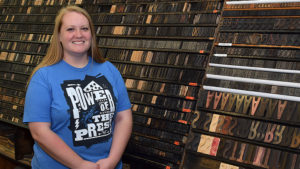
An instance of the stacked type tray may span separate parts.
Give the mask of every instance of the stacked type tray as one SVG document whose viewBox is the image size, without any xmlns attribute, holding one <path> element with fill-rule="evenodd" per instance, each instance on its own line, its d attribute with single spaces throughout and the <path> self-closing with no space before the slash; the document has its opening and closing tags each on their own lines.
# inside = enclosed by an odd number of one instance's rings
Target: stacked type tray
<svg viewBox="0 0 300 169">
<path fill-rule="evenodd" d="M 300 168 L 300 88 L 300 44 L 299 40 L 300 26 L 300 3 L 250 3 L 227 1 L 222 16 L 218 34 L 206 73 L 203 88 L 199 93 L 196 111 L 192 118 L 191 129 L 186 148 L 186 153 L 183 168 L 189 169 L 198 167 L 207 168 L 275 168 L 296 169 Z"/>
<path fill-rule="evenodd" d="M 200 1 L 173 1 L 161 0 L 157 1 L 151 0 L 120 0 L 118 1 L 96 1 L 92 4 L 85 3 L 81 5 L 88 10 L 94 21 L 98 44 L 104 56 L 118 68 L 124 79 L 132 105 L 134 125 L 132 135 L 124 156 L 124 161 L 130 163 L 131 168 L 179 168 L 182 158 L 190 124 L 190 118 L 195 109 L 199 91 L 205 72 L 209 55 L 213 46 L 214 38 L 223 2 L 210 0 Z"/>
</svg>

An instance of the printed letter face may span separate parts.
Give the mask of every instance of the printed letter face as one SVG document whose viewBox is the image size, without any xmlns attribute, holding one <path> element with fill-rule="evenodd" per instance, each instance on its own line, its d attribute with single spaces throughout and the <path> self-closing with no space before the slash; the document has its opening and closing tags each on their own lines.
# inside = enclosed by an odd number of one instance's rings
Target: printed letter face
<svg viewBox="0 0 300 169">
<path fill-rule="evenodd" d="M 89 76 L 86 76 L 84 80 L 72 80 L 66 81 L 61 85 L 63 90 L 64 90 L 66 99 L 69 106 L 70 118 L 70 129 L 73 133 L 73 142 L 74 146 L 84 146 L 88 147 L 96 143 L 100 142 L 105 141 L 111 137 L 112 127 L 112 121 L 115 110 L 115 106 L 116 100 L 111 86 L 107 79 L 103 76 L 98 78 Z"/>
</svg>

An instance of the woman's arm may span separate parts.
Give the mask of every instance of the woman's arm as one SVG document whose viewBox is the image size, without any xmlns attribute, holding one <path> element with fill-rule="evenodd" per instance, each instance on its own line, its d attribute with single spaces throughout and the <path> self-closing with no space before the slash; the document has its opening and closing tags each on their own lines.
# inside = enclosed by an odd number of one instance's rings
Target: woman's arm
<svg viewBox="0 0 300 169">
<path fill-rule="evenodd" d="M 113 135 L 112 146 L 108 158 L 99 160 L 97 163 L 99 164 L 101 169 L 114 169 L 120 160 L 124 152 L 132 131 L 132 114 L 131 109 L 128 109 L 123 111 L 118 112 L 115 121 L 115 126 Z"/>
<path fill-rule="evenodd" d="M 84 160 L 73 151 L 59 136 L 50 129 L 50 123 L 44 122 L 29 122 L 29 127 L 31 134 L 33 138 L 47 154 L 62 164 L 70 168 L 75 169 L 99 169 L 99 165 L 95 163 L 94 163 Z"/>
</svg>

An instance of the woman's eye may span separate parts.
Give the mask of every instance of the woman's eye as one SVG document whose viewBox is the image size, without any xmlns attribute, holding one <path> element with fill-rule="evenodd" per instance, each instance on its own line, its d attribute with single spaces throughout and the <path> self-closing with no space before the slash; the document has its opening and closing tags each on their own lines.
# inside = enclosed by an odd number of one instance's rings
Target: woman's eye
<svg viewBox="0 0 300 169">
<path fill-rule="evenodd" d="M 67 31 L 73 31 L 75 29 L 71 28 L 68 28 Z"/>
<path fill-rule="evenodd" d="M 87 27 L 83 27 L 82 30 L 87 31 L 90 29 Z"/>
</svg>

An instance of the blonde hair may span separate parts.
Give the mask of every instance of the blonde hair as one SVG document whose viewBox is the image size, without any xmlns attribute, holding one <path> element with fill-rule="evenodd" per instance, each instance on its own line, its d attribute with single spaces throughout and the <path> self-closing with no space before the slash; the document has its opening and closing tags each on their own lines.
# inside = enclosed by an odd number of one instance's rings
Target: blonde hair
<svg viewBox="0 0 300 169">
<path fill-rule="evenodd" d="M 88 55 L 92 57 L 94 61 L 98 63 L 102 63 L 106 61 L 105 60 L 102 56 L 97 46 L 96 39 L 96 35 L 94 30 L 94 26 L 91 18 L 87 11 L 82 8 L 81 8 L 77 6 L 71 5 L 63 8 L 59 11 L 55 19 L 55 24 L 52 38 L 48 49 L 46 54 L 42 60 L 34 69 L 30 77 L 29 78 L 27 85 L 28 85 L 32 77 L 35 73 L 38 70 L 43 67 L 55 64 L 63 59 L 63 48 L 61 43 L 59 39 L 59 35 L 62 24 L 62 20 L 64 15 L 69 12 L 76 12 L 81 14 L 85 16 L 87 19 L 89 23 L 90 28 L 92 37 L 91 47 L 88 51 Z"/>
</svg>

